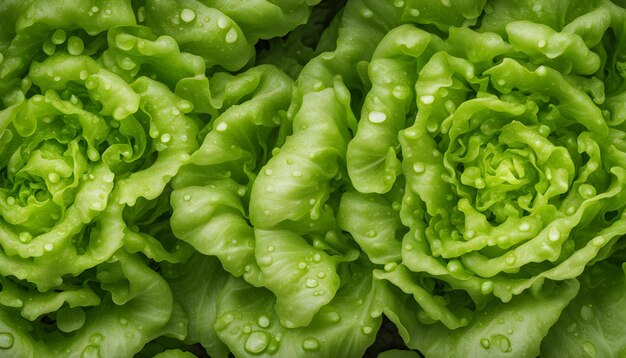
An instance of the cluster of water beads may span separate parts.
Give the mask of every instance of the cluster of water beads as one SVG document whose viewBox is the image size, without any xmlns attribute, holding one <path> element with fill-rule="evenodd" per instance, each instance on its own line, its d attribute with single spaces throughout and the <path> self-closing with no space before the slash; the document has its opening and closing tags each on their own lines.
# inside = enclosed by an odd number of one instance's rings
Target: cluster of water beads
<svg viewBox="0 0 626 358">
<path fill-rule="evenodd" d="M 68 38 L 66 32 L 62 29 L 56 29 L 52 34 L 42 45 L 42 50 L 46 55 L 51 56 L 57 51 L 57 47 L 65 43 L 67 52 L 72 55 L 77 56 L 82 54 L 85 48 L 83 40 L 79 37 L 73 35 Z"/>
</svg>

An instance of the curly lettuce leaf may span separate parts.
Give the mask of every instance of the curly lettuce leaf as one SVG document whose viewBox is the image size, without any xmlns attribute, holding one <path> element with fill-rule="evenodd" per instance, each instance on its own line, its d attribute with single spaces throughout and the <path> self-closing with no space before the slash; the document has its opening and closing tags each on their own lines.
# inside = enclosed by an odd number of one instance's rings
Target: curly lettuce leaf
<svg viewBox="0 0 626 358">
<path fill-rule="evenodd" d="M 461 328 L 451 329 L 440 323 L 434 323 L 428 315 L 416 303 L 408 294 L 412 294 L 418 301 L 426 298 L 416 284 L 399 267 L 389 271 L 374 271 L 377 278 L 390 281 L 398 280 L 394 286 L 385 285 L 381 288 L 382 294 L 378 296 L 377 307 L 398 326 L 399 332 L 409 348 L 418 349 L 427 356 L 438 357 L 460 357 L 468 355 L 499 357 L 508 354 L 521 357 L 536 357 L 539 353 L 542 340 L 550 328 L 559 318 L 563 310 L 578 292 L 579 285 L 575 280 L 565 281 L 536 297 L 529 293 L 517 297 L 511 302 L 490 304 L 478 312 Z"/>
<path fill-rule="evenodd" d="M 331 302 L 320 309 L 307 326 L 295 328 L 288 328 L 281 325 L 274 309 L 275 298 L 270 292 L 262 288 L 255 288 L 240 280 L 234 279 L 229 280 L 224 287 L 218 301 L 218 319 L 214 326 L 218 335 L 228 346 L 235 355 L 243 357 L 260 356 L 288 356 L 315 357 L 319 356 L 332 357 L 362 356 L 368 346 L 375 340 L 375 333 L 382 322 L 380 316 L 371 312 L 376 297 L 371 274 L 354 264 L 350 264 L 349 271 L 344 278 L 345 284 L 337 293 Z"/>
<path fill-rule="evenodd" d="M 620 354 L 626 349 L 626 343 L 623 336 L 623 316 L 624 264 L 604 261 L 588 268 L 580 278 L 581 288 L 579 293 L 567 307 L 556 324 L 552 327 L 542 343 L 541 352 L 547 357 L 563 356 L 563 354 L 577 356 L 598 356 Z"/>
</svg>

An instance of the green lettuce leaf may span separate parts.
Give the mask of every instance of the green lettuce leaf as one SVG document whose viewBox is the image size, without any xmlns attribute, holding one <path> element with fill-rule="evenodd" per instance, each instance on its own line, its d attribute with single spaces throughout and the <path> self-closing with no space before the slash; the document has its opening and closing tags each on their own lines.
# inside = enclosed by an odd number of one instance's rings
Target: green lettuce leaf
<svg viewBox="0 0 626 358">
<path fill-rule="evenodd" d="M 542 356 L 553 357 L 566 355 L 579 356 L 591 356 L 618 355 L 623 354 L 626 348 L 626 342 L 623 336 L 624 324 L 623 314 L 624 267 L 622 263 L 603 261 L 587 269 L 580 278 L 581 286 L 580 292 L 567 307 L 556 324 L 552 327 L 542 343 Z"/>
<path fill-rule="evenodd" d="M 306 327 L 288 328 L 281 325 L 274 309 L 275 298 L 270 292 L 262 288 L 255 288 L 239 279 L 230 279 L 223 288 L 218 301 L 218 319 L 214 326 L 218 335 L 237 357 L 250 357 L 254 356 L 343 357 L 362 356 L 366 348 L 374 341 L 376 332 L 381 322 L 380 315 L 370 313 L 374 304 L 375 292 L 371 274 L 355 264 L 349 264 L 348 272 L 343 278 L 345 283 L 329 304 L 321 308 Z"/>
</svg>

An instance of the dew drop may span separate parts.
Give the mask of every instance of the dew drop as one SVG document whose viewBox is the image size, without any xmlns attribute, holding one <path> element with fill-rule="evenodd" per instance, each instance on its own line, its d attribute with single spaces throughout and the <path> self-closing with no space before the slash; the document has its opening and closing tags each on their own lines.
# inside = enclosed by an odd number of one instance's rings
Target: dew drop
<svg viewBox="0 0 626 358">
<path fill-rule="evenodd" d="M 262 315 L 258 318 L 257 323 L 260 326 L 258 327 L 266 328 L 270 326 L 271 322 L 271 321 L 269 317 L 265 315 Z"/>
<path fill-rule="evenodd" d="M 577 328 L 577 322 L 572 322 L 571 325 L 570 323 L 566 329 L 566 331 L 569 333 L 573 333 Z"/>
<path fill-rule="evenodd" d="M 523 232 L 528 232 L 530 229 L 530 224 L 526 222 L 523 222 L 519 225 L 518 229 Z"/>
<path fill-rule="evenodd" d="M 53 44 L 59 45 L 66 41 L 66 35 L 65 31 L 61 29 L 57 29 L 53 34 L 51 39 Z"/>
<path fill-rule="evenodd" d="M 320 279 L 322 279 L 326 277 L 326 273 L 322 272 L 318 272 L 317 277 Z"/>
<path fill-rule="evenodd" d="M 190 201 L 191 199 L 191 195 L 189 194 L 185 194 L 183 197 L 184 200 L 186 201 Z"/>
<path fill-rule="evenodd" d="M 96 344 L 100 344 L 104 338 L 105 337 L 101 334 L 99 333 L 96 333 L 92 334 L 89 340 L 91 343 Z"/>
<path fill-rule="evenodd" d="M 222 29 L 225 29 L 228 25 L 228 20 L 224 17 L 219 17 L 217 20 L 217 26 Z"/>
<path fill-rule="evenodd" d="M 142 23 L 143 22 L 145 21 L 146 13 L 145 8 L 146 7 L 142 6 L 138 8 L 137 14 L 138 22 Z"/>
<path fill-rule="evenodd" d="M 454 113 L 456 109 L 456 104 L 451 100 L 446 100 L 444 104 L 444 106 L 447 112 L 450 114 Z"/>
<path fill-rule="evenodd" d="M 443 6 L 447 7 L 451 7 L 451 5 L 450 0 L 441 0 L 441 2 L 443 5 Z"/>
<path fill-rule="evenodd" d="M 596 188 L 589 184 L 581 184 L 579 188 L 579 193 L 583 198 L 588 199 L 593 198 L 596 194 Z"/>
<path fill-rule="evenodd" d="M 245 343 L 244 348 L 248 353 L 254 354 L 258 354 L 262 352 L 266 349 L 270 342 L 270 338 L 268 333 L 264 332 L 257 331 L 250 334 L 247 339 Z"/>
<path fill-rule="evenodd" d="M 433 121 L 428 121 L 428 123 L 426 125 L 426 130 L 431 133 L 432 133 L 436 132 L 439 128 L 439 124 L 437 122 Z"/>
<path fill-rule="evenodd" d="M 97 85 L 98 87 L 98 82 L 92 78 L 91 78 L 86 81 L 85 82 L 85 87 L 88 89 L 92 89 L 96 88 Z"/>
<path fill-rule="evenodd" d="M 43 249 L 48 252 L 53 251 L 54 249 L 54 245 L 50 243 L 47 243 L 43 245 Z"/>
<path fill-rule="evenodd" d="M 373 11 L 367 8 L 364 8 L 360 10 L 360 12 L 361 16 L 367 19 L 371 18 L 373 15 Z"/>
<path fill-rule="evenodd" d="M 485 349 L 489 349 L 491 347 L 491 343 L 489 339 L 488 338 L 484 338 L 480 340 L 480 345 Z"/>
<path fill-rule="evenodd" d="M 60 179 L 60 177 L 58 173 L 54 172 L 50 172 L 48 175 L 48 178 L 51 183 L 58 183 Z"/>
<path fill-rule="evenodd" d="M 447 270 L 452 273 L 457 273 L 462 271 L 463 270 L 462 266 L 459 261 L 454 260 L 452 261 L 450 261 L 447 265 Z"/>
<path fill-rule="evenodd" d="M 6 200 L 7 205 L 11 206 L 15 204 L 16 201 L 14 197 L 10 196 L 8 196 Z"/>
<path fill-rule="evenodd" d="M 166 133 L 162 135 L 161 135 L 160 139 L 162 143 L 167 143 L 171 141 L 171 135 L 167 133 Z"/>
<path fill-rule="evenodd" d="M 9 349 L 13 347 L 14 343 L 14 336 L 10 333 L 6 332 L 2 332 L 1 334 L 0 332 L 0 348 L 3 349 Z"/>
<path fill-rule="evenodd" d="M 386 272 L 390 272 L 395 270 L 397 267 L 398 266 L 397 263 L 393 262 L 392 262 L 384 265 L 384 269 Z"/>
<path fill-rule="evenodd" d="M 505 260 L 506 264 L 510 265 L 514 265 L 516 261 L 516 256 L 514 255 L 508 255 Z"/>
<path fill-rule="evenodd" d="M 305 262 L 301 262 L 298 264 L 298 268 L 302 270 L 307 268 L 307 264 Z"/>
<path fill-rule="evenodd" d="M 222 321 L 227 324 L 234 322 L 235 318 L 233 314 L 229 313 L 222 317 Z"/>
<path fill-rule="evenodd" d="M 362 332 L 367 335 L 371 334 L 373 332 L 373 328 L 370 326 L 363 326 L 362 328 Z"/>
<path fill-rule="evenodd" d="M 310 288 L 314 288 L 318 286 L 318 281 L 314 279 L 310 278 L 308 279 L 307 279 L 305 283 L 306 287 Z"/>
<path fill-rule="evenodd" d="M 431 104 L 433 103 L 435 99 L 433 95 L 424 95 L 420 97 L 420 101 L 424 104 Z"/>
<path fill-rule="evenodd" d="M 549 232 L 548 235 L 548 239 L 553 242 L 555 242 L 559 240 L 561 236 L 561 234 L 557 227 L 552 227 Z"/>
<path fill-rule="evenodd" d="M 259 257 L 258 263 L 259 261 L 259 265 L 264 266 L 270 266 L 273 262 L 273 258 L 270 256 L 264 256 L 260 258 Z"/>
<path fill-rule="evenodd" d="M 316 91 L 320 91 L 324 88 L 324 84 L 323 82 L 318 80 L 313 85 L 313 89 Z"/>
<path fill-rule="evenodd" d="M 597 351 L 595 346 L 592 342 L 588 341 L 585 341 L 582 346 L 584 351 L 591 357 L 595 357 L 594 358 L 597 356 Z"/>
<path fill-rule="evenodd" d="M 172 107 L 171 111 L 170 109 L 170 114 L 173 116 L 179 116 L 181 113 L 179 108 L 177 107 Z"/>
<path fill-rule="evenodd" d="M 68 39 L 67 49 L 70 54 L 76 56 L 82 54 L 82 53 L 84 49 L 84 44 L 80 37 L 74 36 L 73 36 Z"/>
<path fill-rule="evenodd" d="M 595 237 L 592 241 L 593 245 L 594 245 L 597 247 L 601 247 L 605 245 L 606 241 L 606 239 L 602 237 L 598 236 L 600 237 Z"/>
<path fill-rule="evenodd" d="M 114 174 L 112 173 L 107 173 L 102 176 L 102 180 L 107 183 L 109 183 L 113 182 L 114 178 Z"/>
<path fill-rule="evenodd" d="M 312 337 L 303 340 L 302 344 L 302 348 L 306 351 L 318 351 L 320 347 L 319 341 L 316 339 Z"/>
<path fill-rule="evenodd" d="M 300 177 L 302 176 L 302 172 L 300 171 L 295 171 L 290 174 L 294 177 Z"/>
<path fill-rule="evenodd" d="M 425 172 L 425 166 L 424 164 L 420 162 L 416 162 L 413 166 L 413 169 L 416 173 L 420 174 Z"/>
<path fill-rule="evenodd" d="M 316 262 L 320 262 L 321 258 L 321 255 L 317 253 L 313 255 L 313 261 Z"/>
<path fill-rule="evenodd" d="M 226 43 L 231 44 L 237 41 L 238 37 L 238 35 L 235 29 L 233 28 L 231 28 L 227 33 L 225 37 L 225 39 Z"/>
<path fill-rule="evenodd" d="M 182 10 L 180 14 L 180 17 L 182 21 L 188 23 L 192 21 L 196 18 L 196 12 L 191 9 L 186 8 Z"/>
<path fill-rule="evenodd" d="M 547 44 L 545 40 L 542 39 L 537 42 L 537 47 L 540 48 L 544 48 L 546 45 Z"/>
<path fill-rule="evenodd" d="M 384 123 L 382 122 L 386 121 L 387 117 L 385 113 L 377 111 L 373 111 L 369 113 L 368 118 L 370 122 L 378 124 L 379 123 Z"/>
<path fill-rule="evenodd" d="M 369 229 L 371 230 L 368 230 L 366 234 L 367 236 L 372 238 L 377 236 L 377 232 L 373 229 Z"/>
<path fill-rule="evenodd" d="M 395 86 L 392 91 L 392 95 L 396 98 L 401 100 L 406 99 L 409 95 L 410 91 L 408 87 L 403 85 L 401 86 Z"/>
<path fill-rule="evenodd" d="M 545 76 L 547 73 L 547 68 L 544 66 L 540 66 L 534 71 L 540 76 Z"/>
<path fill-rule="evenodd" d="M 51 56 L 55 53 L 56 49 L 56 47 L 51 41 L 47 41 L 42 45 L 42 49 L 47 55 Z"/>
<path fill-rule="evenodd" d="M 91 9 L 91 10 L 93 13 L 97 13 L 99 10 L 100 9 L 96 6 L 93 6 Z"/>
<path fill-rule="evenodd" d="M 481 293 L 486 294 L 490 294 L 494 289 L 494 282 L 489 280 L 488 281 L 484 281 L 481 285 Z"/>
<path fill-rule="evenodd" d="M 580 315 L 582 319 L 587 321 L 592 319 L 593 317 L 593 313 L 592 309 L 588 306 L 587 305 L 583 305 L 580 310 Z"/>
<path fill-rule="evenodd" d="M 417 9 L 411 9 L 409 12 L 410 15 L 414 17 L 418 17 L 420 15 L 420 11 Z"/>
<path fill-rule="evenodd" d="M 98 346 L 93 345 L 89 345 L 82 351 L 81 358 L 100 358 L 100 350 Z"/>
<path fill-rule="evenodd" d="M 341 317 L 339 313 L 337 312 L 330 312 L 328 315 L 329 320 L 332 322 L 339 322 L 341 319 Z"/>
<path fill-rule="evenodd" d="M 221 122 L 216 126 L 216 130 L 219 132 L 223 132 L 227 130 L 228 128 L 228 126 L 226 122 Z"/>
<path fill-rule="evenodd" d="M 506 337 L 502 335 L 497 335 L 492 338 L 492 343 L 499 348 L 501 352 L 505 353 L 511 351 L 511 345 L 510 340 Z"/>
</svg>

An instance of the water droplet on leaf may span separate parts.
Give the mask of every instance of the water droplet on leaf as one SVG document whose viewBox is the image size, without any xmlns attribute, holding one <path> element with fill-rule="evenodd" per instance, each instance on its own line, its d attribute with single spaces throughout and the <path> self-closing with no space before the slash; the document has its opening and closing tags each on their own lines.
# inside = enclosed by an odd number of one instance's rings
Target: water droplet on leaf
<svg viewBox="0 0 626 358">
<path fill-rule="evenodd" d="M 196 12 L 191 9 L 186 8 L 182 10 L 180 14 L 180 17 L 182 21 L 188 23 L 192 21 L 196 18 Z"/>
<path fill-rule="evenodd" d="M 375 123 L 377 124 L 382 123 L 387 119 L 387 117 L 385 113 L 377 111 L 373 111 L 369 113 L 368 118 L 370 122 Z"/>
<path fill-rule="evenodd" d="M 225 39 L 226 43 L 232 44 L 233 43 L 238 40 L 238 35 L 235 29 L 231 28 L 227 33 Z"/>
<path fill-rule="evenodd" d="M 302 343 L 302 348 L 306 351 L 318 351 L 320 347 L 319 341 L 317 339 L 310 337 L 311 338 L 306 338 Z"/>
<path fill-rule="evenodd" d="M 258 327 L 266 328 L 270 326 L 271 322 L 271 321 L 269 317 L 265 315 L 261 315 L 258 319 L 257 324 L 260 326 Z"/>
<path fill-rule="evenodd" d="M 270 337 L 268 333 L 264 332 L 257 331 L 250 334 L 245 343 L 244 348 L 248 352 L 254 354 L 258 354 L 262 352 L 266 349 L 270 342 Z"/>
<path fill-rule="evenodd" d="M 2 332 L 1 334 L 0 332 L 0 349 L 8 349 L 13 347 L 14 343 L 14 336 L 10 333 L 6 332 Z"/>
</svg>

